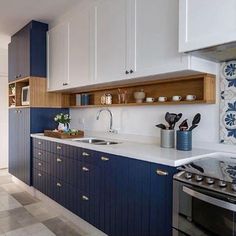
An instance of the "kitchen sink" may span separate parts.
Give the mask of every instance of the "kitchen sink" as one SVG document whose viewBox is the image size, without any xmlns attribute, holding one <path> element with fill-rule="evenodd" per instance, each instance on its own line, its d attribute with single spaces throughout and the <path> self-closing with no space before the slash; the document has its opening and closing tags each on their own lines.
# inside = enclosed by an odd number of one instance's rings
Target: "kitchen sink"
<svg viewBox="0 0 236 236">
<path fill-rule="evenodd" d="M 79 139 L 75 139 L 72 141 L 86 143 L 90 144 L 99 145 L 112 145 L 119 144 L 119 142 L 112 141 L 108 141 L 100 139 L 92 138 L 83 138 Z"/>
</svg>

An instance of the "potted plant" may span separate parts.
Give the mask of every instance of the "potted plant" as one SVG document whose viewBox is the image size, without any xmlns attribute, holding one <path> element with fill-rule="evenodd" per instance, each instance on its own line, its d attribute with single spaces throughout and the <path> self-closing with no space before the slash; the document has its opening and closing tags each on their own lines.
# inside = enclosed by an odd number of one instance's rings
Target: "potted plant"
<svg viewBox="0 0 236 236">
<path fill-rule="evenodd" d="M 68 114 L 67 114 L 59 113 L 61 114 L 57 114 L 54 119 L 58 124 L 58 130 L 61 131 L 68 131 L 69 129 L 71 118 L 72 117 Z"/>
</svg>

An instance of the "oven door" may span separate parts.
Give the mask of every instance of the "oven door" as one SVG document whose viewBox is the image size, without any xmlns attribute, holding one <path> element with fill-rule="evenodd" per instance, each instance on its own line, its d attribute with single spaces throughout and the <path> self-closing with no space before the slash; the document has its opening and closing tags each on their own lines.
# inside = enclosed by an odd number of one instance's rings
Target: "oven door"
<svg viewBox="0 0 236 236">
<path fill-rule="evenodd" d="M 184 235 L 199 236 L 211 235 L 228 236 L 236 235 L 235 222 L 236 203 L 236 199 L 232 197 L 199 187 L 197 187 L 180 182 L 181 181 L 174 180 L 173 203 L 173 235 L 180 236 Z"/>
</svg>

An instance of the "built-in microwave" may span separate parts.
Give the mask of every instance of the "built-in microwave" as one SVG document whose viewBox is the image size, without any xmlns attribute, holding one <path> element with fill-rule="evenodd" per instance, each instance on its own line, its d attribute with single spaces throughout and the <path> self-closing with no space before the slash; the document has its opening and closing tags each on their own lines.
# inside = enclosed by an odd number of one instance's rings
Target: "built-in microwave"
<svg viewBox="0 0 236 236">
<path fill-rule="evenodd" d="M 22 87 L 21 101 L 21 105 L 23 106 L 30 105 L 30 86 L 24 86 L 26 87 Z"/>
</svg>

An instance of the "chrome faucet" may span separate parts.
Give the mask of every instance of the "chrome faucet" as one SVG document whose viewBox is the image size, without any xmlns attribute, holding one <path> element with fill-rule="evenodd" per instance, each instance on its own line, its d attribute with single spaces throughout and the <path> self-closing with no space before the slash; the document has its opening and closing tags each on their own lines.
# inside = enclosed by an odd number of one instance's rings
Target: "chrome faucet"
<svg viewBox="0 0 236 236">
<path fill-rule="evenodd" d="M 106 111 L 110 114 L 110 123 L 109 132 L 112 133 L 118 133 L 118 131 L 113 129 L 113 115 L 111 111 L 109 110 L 111 109 L 105 108 L 107 109 L 104 108 L 102 109 L 101 109 L 98 111 L 96 119 L 99 120 L 99 119 L 101 112 Z"/>
</svg>

